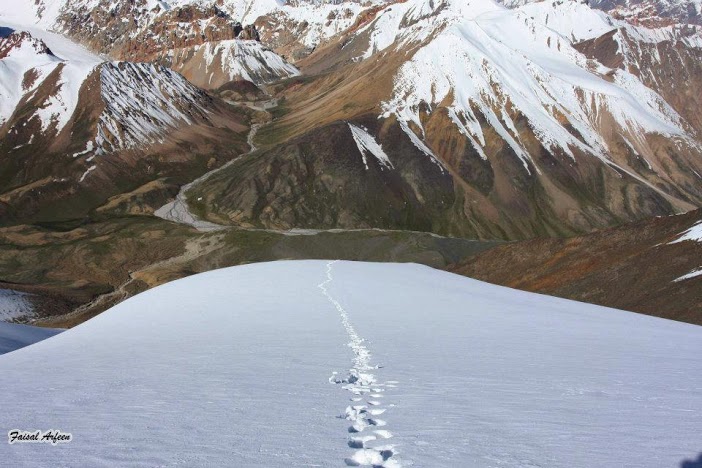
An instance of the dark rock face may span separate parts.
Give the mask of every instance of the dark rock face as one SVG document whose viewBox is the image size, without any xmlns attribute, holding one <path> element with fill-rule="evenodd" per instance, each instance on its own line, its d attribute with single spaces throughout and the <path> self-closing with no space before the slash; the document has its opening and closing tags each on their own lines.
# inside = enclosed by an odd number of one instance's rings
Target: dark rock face
<svg viewBox="0 0 702 468">
<path fill-rule="evenodd" d="M 371 155 L 366 156 L 367 167 L 346 123 L 336 123 L 284 144 L 244 157 L 190 192 L 189 200 L 203 199 L 194 203 L 196 209 L 207 211 L 211 218 L 238 225 L 286 229 L 293 228 L 402 228 L 425 231 L 439 228 L 440 220 L 445 218 L 453 196 L 452 180 L 414 149 L 402 154 L 398 151 L 388 151 L 395 168 L 385 167 Z"/>
</svg>

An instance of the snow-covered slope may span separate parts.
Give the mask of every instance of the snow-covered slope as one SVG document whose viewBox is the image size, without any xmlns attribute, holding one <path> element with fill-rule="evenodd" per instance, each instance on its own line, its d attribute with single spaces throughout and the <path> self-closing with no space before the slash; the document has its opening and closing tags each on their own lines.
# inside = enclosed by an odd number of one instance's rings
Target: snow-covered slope
<svg viewBox="0 0 702 468">
<path fill-rule="evenodd" d="M 64 330 L 45 328 L 16 324 L 0 322 L 0 355 L 8 353 L 36 343 L 43 340 L 55 336 Z"/>
<path fill-rule="evenodd" d="M 485 158 L 486 141 L 481 119 L 505 141 L 522 161 L 526 171 L 533 171 L 532 156 L 515 122 L 524 117 L 534 135 L 547 150 L 574 158 L 574 151 L 594 155 L 608 162 L 612 143 L 609 136 L 613 124 L 619 136 L 642 147 L 648 134 L 661 135 L 688 147 L 697 145 L 688 133 L 689 127 L 673 108 L 635 76 L 625 70 L 612 70 L 588 59 L 572 47 L 570 37 L 595 37 L 607 31 L 606 15 L 596 12 L 601 22 L 590 25 L 579 21 L 580 16 L 564 12 L 572 23 L 558 28 L 563 18 L 548 16 L 541 23 L 534 15 L 522 10 L 507 10 L 489 0 L 443 1 L 442 8 L 433 9 L 423 0 L 414 0 L 388 9 L 370 26 L 371 42 L 365 58 L 392 47 L 406 49 L 419 46 L 413 57 L 401 66 L 396 76 L 392 99 L 384 103 L 385 117 L 395 115 L 401 122 L 412 123 L 424 133 L 421 110 L 443 106 L 456 127 L 473 145 L 478 153 Z M 588 6 L 577 4 L 590 12 Z"/>
<path fill-rule="evenodd" d="M 73 442 L 58 447 L 22 443 L 5 447 L 2 460 L 13 466 L 173 465 L 202 466 L 332 466 L 355 465 L 443 467 L 509 467 L 676 466 L 699 452 L 700 386 L 702 328 L 503 288 L 415 265 L 306 261 L 257 264 L 215 271 L 177 281 L 136 296 L 96 318 L 50 339 L 0 358 L 0 387 L 12 390 L 13 404 L 3 409 L 2 419 L 18 429 L 59 429 L 73 434 Z"/>
<path fill-rule="evenodd" d="M 214 42 L 208 42 L 197 46 L 169 51 L 164 61 L 172 68 L 182 74 L 196 85 L 208 89 L 217 88 L 232 81 L 246 80 L 258 85 L 288 77 L 299 75 L 299 70 L 280 56 L 257 41 L 251 40 L 232 39 Z"/>
<path fill-rule="evenodd" d="M 188 125 L 207 118 L 208 111 L 206 107 L 209 98 L 204 92 L 191 84 L 180 75 L 165 67 L 144 63 L 116 62 L 103 65 L 100 70 L 101 96 L 106 107 L 100 116 L 94 145 L 88 145 L 95 148 L 97 155 L 120 149 L 140 147 L 158 142 L 168 133 L 179 126 Z"/>
<path fill-rule="evenodd" d="M 142 146 L 160 141 L 164 136 L 177 127 L 190 124 L 207 118 L 211 98 L 180 75 L 162 66 L 145 63 L 107 62 L 66 38 L 33 26 L 7 22 L 0 18 L 0 25 L 5 34 L 0 41 L 0 126 L 8 124 L 7 132 L 14 135 L 24 131 L 28 122 L 38 118 L 40 124 L 35 135 L 29 137 L 25 144 L 36 141 L 37 137 L 47 133 L 58 135 L 73 117 L 77 107 L 81 88 L 93 73 L 99 73 L 99 93 L 93 93 L 96 99 L 85 98 L 91 91 L 85 89 L 83 107 L 97 107 L 104 106 L 92 139 L 88 143 L 85 150 L 75 156 L 89 155 L 94 150 L 98 154 Z M 15 114 L 18 105 L 27 103 L 36 108 L 24 116 Z"/>
<path fill-rule="evenodd" d="M 38 24 L 63 32 L 89 45 L 93 49 L 122 60 L 146 60 L 155 52 L 161 52 L 237 38 L 243 25 L 257 25 L 266 44 L 294 55 L 300 49 L 304 56 L 323 42 L 354 25 L 362 13 L 375 6 L 383 4 L 385 0 L 329 2 L 325 1 L 237 0 L 223 0 L 216 2 L 201 0 L 139 0 L 133 1 L 95 0 L 41 0 L 38 6 L 31 0 L 20 0 L 18 9 L 0 7 L 0 16 L 10 17 L 26 24 Z M 42 9 L 42 2 L 51 4 Z"/>
</svg>

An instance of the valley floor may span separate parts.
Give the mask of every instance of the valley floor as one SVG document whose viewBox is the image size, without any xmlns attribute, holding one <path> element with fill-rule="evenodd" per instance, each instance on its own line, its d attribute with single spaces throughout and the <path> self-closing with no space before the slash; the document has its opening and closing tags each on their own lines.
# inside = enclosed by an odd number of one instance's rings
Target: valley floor
<svg viewBox="0 0 702 468">
<path fill-rule="evenodd" d="M 165 284 L 129 299 L 88 322 L 35 345 L 0 357 L 0 388 L 12 389 L 12 404 L 2 408 L 1 429 L 57 429 L 74 434 L 69 444 L 14 444 L 3 449 L 3 459 L 11 466 L 342 466 L 346 465 L 504 467 L 676 466 L 697 456 L 702 402 L 701 360 L 702 327 L 503 288 L 418 265 L 315 261 L 290 261 L 248 265 L 213 271 Z"/>
</svg>

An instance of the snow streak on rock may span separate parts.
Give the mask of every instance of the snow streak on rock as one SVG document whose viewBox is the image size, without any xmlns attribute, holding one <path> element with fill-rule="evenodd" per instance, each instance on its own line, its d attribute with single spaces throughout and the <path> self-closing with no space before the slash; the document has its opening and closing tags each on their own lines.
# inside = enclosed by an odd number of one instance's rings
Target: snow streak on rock
<svg viewBox="0 0 702 468">
<path fill-rule="evenodd" d="M 367 129 L 350 124 L 348 124 L 358 148 L 362 156 L 364 165 L 366 169 L 369 169 L 367 158 L 367 154 L 369 153 L 375 157 L 381 165 L 381 169 L 384 167 L 390 169 L 395 168 L 389 158 L 380 145 L 373 136 L 368 133 Z"/>
<path fill-rule="evenodd" d="M 141 63 L 117 62 L 103 65 L 101 72 L 101 93 L 106 106 L 99 120 L 96 140 L 97 154 L 107 153 L 120 149 L 134 148 L 149 143 L 161 142 L 166 133 L 184 124 L 191 124 L 198 120 L 207 119 L 208 111 L 205 105 L 206 97 L 205 93 L 192 85 L 180 75 L 167 68 L 151 64 Z"/>
<path fill-rule="evenodd" d="M 348 441 L 349 448 L 357 449 L 351 457 L 344 459 L 347 466 L 369 466 L 391 468 L 403 466 L 396 457 L 397 453 L 395 446 L 384 444 L 384 440 L 392 438 L 393 434 L 389 431 L 381 428 L 388 424 L 385 420 L 377 417 L 384 414 L 391 405 L 383 404 L 386 389 L 396 387 L 397 381 L 379 382 L 374 372 L 380 367 L 371 364 L 371 353 L 365 345 L 365 341 L 355 330 L 345 309 L 328 291 L 327 286 L 333 281 L 332 270 L 333 266 L 338 260 L 328 262 L 326 269 L 326 280 L 317 286 L 339 313 L 343 325 L 350 339 L 348 345 L 354 352 L 353 366 L 346 377 L 341 377 L 334 371 L 329 379 L 330 383 L 337 384 L 352 394 L 351 405 L 347 406 L 343 417 L 352 423 L 347 432 L 352 434 Z"/>
</svg>

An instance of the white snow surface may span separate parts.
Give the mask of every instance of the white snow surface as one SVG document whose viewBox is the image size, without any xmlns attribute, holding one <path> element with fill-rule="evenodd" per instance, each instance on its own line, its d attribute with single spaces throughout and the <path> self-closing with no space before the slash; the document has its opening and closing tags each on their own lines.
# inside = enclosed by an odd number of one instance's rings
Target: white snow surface
<svg viewBox="0 0 702 468">
<path fill-rule="evenodd" d="M 3 462 L 11 466 L 344 466 L 344 462 L 426 467 L 509 467 L 678 466 L 682 460 L 695 458 L 700 449 L 699 422 L 702 417 L 702 327 L 508 289 L 416 265 L 313 261 L 296 261 L 246 265 L 201 274 L 158 287 L 130 299 L 82 325 L 31 346 L 0 357 L 0 386 L 13 396 L 0 415 L 0 428 L 30 430 L 56 428 L 73 434 L 73 442 L 53 447 L 37 444 L 3 445 Z"/>
<path fill-rule="evenodd" d="M 0 322 L 0 355 L 8 353 L 51 337 L 63 331 L 59 329 L 51 329 L 11 323 Z"/>
<path fill-rule="evenodd" d="M 698 277 L 698 276 L 702 275 L 702 268 L 698 268 L 680 277 L 675 279 L 674 282 L 678 282 Z"/>
</svg>

